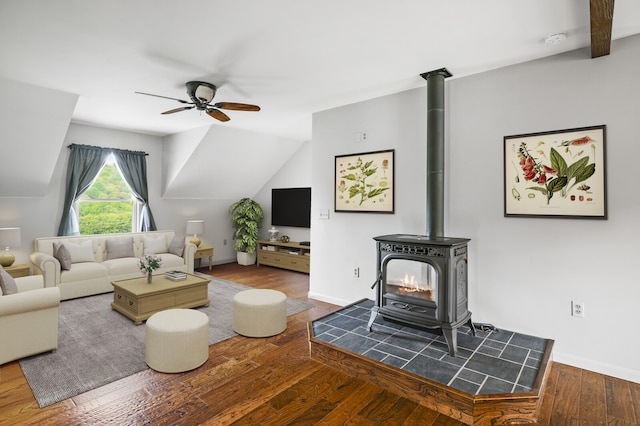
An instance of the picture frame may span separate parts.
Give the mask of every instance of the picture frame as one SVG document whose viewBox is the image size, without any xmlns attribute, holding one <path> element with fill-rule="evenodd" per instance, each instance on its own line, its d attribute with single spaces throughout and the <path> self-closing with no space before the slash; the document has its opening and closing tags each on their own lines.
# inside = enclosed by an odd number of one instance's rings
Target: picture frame
<svg viewBox="0 0 640 426">
<path fill-rule="evenodd" d="M 394 214 L 394 162 L 395 150 L 389 150 L 377 151 L 335 156 L 334 212 L 383 213 Z"/>
<path fill-rule="evenodd" d="M 569 218 L 580 219 L 607 219 L 606 164 L 606 125 L 595 126 L 508 136 L 504 136 L 504 217 L 514 217 Z"/>
</svg>

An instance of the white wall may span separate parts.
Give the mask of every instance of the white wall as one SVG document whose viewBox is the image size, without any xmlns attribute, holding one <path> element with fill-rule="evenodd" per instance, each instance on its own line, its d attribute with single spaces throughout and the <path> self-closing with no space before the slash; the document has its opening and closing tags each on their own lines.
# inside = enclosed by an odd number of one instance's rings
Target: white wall
<svg viewBox="0 0 640 426">
<path fill-rule="evenodd" d="M 375 299 L 375 293 L 370 288 L 375 279 L 376 269 L 376 255 L 374 237 L 391 233 L 405 233 L 424 234 L 426 225 L 425 202 L 426 181 L 424 172 L 426 153 L 426 91 L 414 90 L 313 114 L 312 163 L 312 218 L 311 239 L 313 246 L 311 265 L 310 295 L 332 303 L 345 304 L 366 297 Z M 359 213 L 334 213 L 334 187 L 335 155 L 341 155 L 376 151 L 395 148 L 395 214 Z M 355 133 L 367 130 L 368 137 L 366 142 L 356 142 Z M 323 209 L 330 209 L 330 220 L 319 220 L 319 212 Z M 360 278 L 353 278 L 354 267 L 360 268 Z"/>
<path fill-rule="evenodd" d="M 311 187 L 311 142 L 305 142 L 295 153 L 289 160 L 263 187 L 253 198 L 262 206 L 265 215 L 261 232 L 262 239 L 268 238 L 267 230 L 271 228 L 271 192 L 272 188 Z M 309 241 L 310 237 L 310 228 L 305 228 L 278 226 L 279 236 L 288 235 L 292 241 Z"/>
<path fill-rule="evenodd" d="M 632 238 L 640 233 L 637 212 L 640 207 L 640 192 L 636 187 L 636 141 L 640 126 L 636 116 L 640 108 L 640 86 L 631 70 L 640 70 L 640 36 L 614 41 L 611 55 L 593 60 L 586 49 L 468 77 L 447 80 L 447 121 L 445 233 L 449 236 L 471 238 L 469 260 L 470 307 L 474 321 L 494 323 L 497 327 L 554 339 L 554 360 L 640 383 L 640 345 L 635 328 L 640 287 L 632 267 L 640 256 L 640 250 Z M 342 304 L 375 295 L 370 288 L 375 275 L 375 235 L 406 232 L 423 233 L 425 228 L 425 144 L 426 84 L 423 88 L 314 114 L 313 127 L 313 209 L 333 207 L 333 160 L 335 155 L 392 148 L 396 149 L 396 211 L 395 215 L 332 213 L 330 221 L 313 217 L 311 237 L 315 245 L 311 268 L 311 296 Z M 504 218 L 503 211 L 503 135 L 607 124 L 607 179 L 609 220 Z M 585 302 L 586 318 L 570 317 L 570 300 Z M 371 137 L 366 144 L 355 144 L 353 134 L 366 129 Z M 352 278 L 353 266 L 361 267 L 361 279 Z"/>
<path fill-rule="evenodd" d="M 57 152 L 55 158 L 49 158 L 50 162 L 55 165 L 46 193 L 43 197 L 0 197 L 0 227 L 11 226 L 21 227 L 22 246 L 18 248 L 12 248 L 17 264 L 30 264 L 29 256 L 33 250 L 33 240 L 38 237 L 57 235 L 64 198 L 64 186 L 68 156 L 68 145 L 73 143 L 100 146 L 108 146 L 117 148 L 146 151 L 150 154 L 148 158 L 148 175 L 150 190 L 150 203 L 153 210 L 158 201 L 156 185 L 159 180 L 160 139 L 156 137 L 134 133 L 124 132 L 74 124 L 70 124 L 64 142 Z M 31 155 L 37 156 L 40 151 L 36 145 Z M 22 164 L 23 168 L 29 168 L 30 164 Z M 46 140 L 39 143 L 46 144 Z"/>
<path fill-rule="evenodd" d="M 233 200 L 188 199 L 163 199 L 161 195 L 163 144 L 161 137 L 76 124 L 71 124 L 68 129 L 65 140 L 56 160 L 52 178 L 46 193 L 43 197 L 0 197 L 0 227 L 11 227 L 16 226 L 21 228 L 22 247 L 12 248 L 17 263 L 30 264 L 29 256 L 33 249 L 33 238 L 56 235 L 58 229 L 64 195 L 64 185 L 68 156 L 67 145 L 74 143 L 142 151 L 147 152 L 147 168 L 150 204 L 158 229 L 173 230 L 180 234 L 185 234 L 187 219 L 205 219 L 205 234 L 200 237 L 205 245 L 215 246 L 214 264 L 235 261 L 235 253 L 231 239 L 232 232 L 227 208 Z"/>
<path fill-rule="evenodd" d="M 147 167 L 150 204 L 158 229 L 174 230 L 179 234 L 185 234 L 187 221 L 191 219 L 201 219 L 205 221 L 205 234 L 200 236 L 202 244 L 215 247 L 214 264 L 234 262 L 237 254 L 233 248 L 232 231 L 228 206 L 237 199 L 214 198 L 195 198 L 188 194 L 184 197 L 174 196 L 170 198 L 162 197 L 167 178 L 171 174 L 170 166 L 175 156 L 181 152 L 180 147 L 192 151 L 188 143 L 193 140 L 199 142 L 201 138 L 193 137 L 194 133 L 205 133 L 208 128 L 196 129 L 191 132 L 164 138 L 142 134 L 78 124 L 70 124 L 63 142 L 56 151 L 56 158 L 46 157 L 52 164 L 52 176 L 44 195 L 40 197 L 0 197 L 0 227 L 21 227 L 22 247 L 11 247 L 18 264 L 30 264 L 29 256 L 33 249 L 33 240 L 38 237 L 57 235 L 64 195 L 64 186 L 68 157 L 68 145 L 75 143 L 148 152 Z M 286 164 L 264 185 L 258 194 L 245 194 L 250 197 L 259 198 L 265 209 L 265 226 L 261 234 L 266 239 L 270 221 L 270 205 L 271 187 L 311 186 L 310 153 L 309 143 L 297 143 L 302 147 L 297 150 L 292 148 L 293 141 L 283 140 L 284 147 L 279 160 Z M 295 240 L 309 240 L 309 229 L 289 228 L 281 230 Z M 196 188 L 215 184 L 204 179 L 197 179 L 191 184 Z M 47 144 L 46 140 L 35 141 L 30 155 L 37 157 L 38 144 Z M 221 183 L 227 185 L 232 184 L 232 180 L 226 179 Z M 289 162 L 286 158 L 292 151 L 294 156 Z M 31 165 L 21 164 L 26 170 Z M 176 164 L 183 164 L 178 157 Z"/>
</svg>

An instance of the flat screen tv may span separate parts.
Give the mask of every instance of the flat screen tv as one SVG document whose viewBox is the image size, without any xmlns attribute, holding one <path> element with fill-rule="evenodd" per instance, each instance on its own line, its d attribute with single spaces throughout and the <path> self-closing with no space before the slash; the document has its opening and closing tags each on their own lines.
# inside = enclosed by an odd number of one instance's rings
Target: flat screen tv
<svg viewBox="0 0 640 426">
<path fill-rule="evenodd" d="M 284 226 L 310 228 L 311 214 L 311 187 L 306 187 L 302 188 L 272 188 L 272 226 Z"/>
</svg>

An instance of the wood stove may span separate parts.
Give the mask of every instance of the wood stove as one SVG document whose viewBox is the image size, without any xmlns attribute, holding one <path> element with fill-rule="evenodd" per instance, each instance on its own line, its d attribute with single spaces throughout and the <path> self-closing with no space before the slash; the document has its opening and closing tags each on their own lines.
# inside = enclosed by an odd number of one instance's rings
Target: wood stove
<svg viewBox="0 0 640 426">
<path fill-rule="evenodd" d="M 393 234 L 373 238 L 377 243 L 377 257 L 376 304 L 372 311 L 368 326 L 370 332 L 376 318 L 380 315 L 382 319 L 424 329 L 441 331 L 447 343 L 450 355 L 455 356 L 457 351 L 457 329 L 467 323 L 475 336 L 475 331 L 468 308 L 467 263 L 467 243 L 471 240 L 464 238 L 432 237 L 417 235 Z"/>
</svg>

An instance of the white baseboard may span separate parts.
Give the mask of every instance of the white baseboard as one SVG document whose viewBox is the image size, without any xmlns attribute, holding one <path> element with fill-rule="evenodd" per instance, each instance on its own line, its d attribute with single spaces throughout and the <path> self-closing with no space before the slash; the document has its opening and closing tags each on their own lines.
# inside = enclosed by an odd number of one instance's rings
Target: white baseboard
<svg viewBox="0 0 640 426">
<path fill-rule="evenodd" d="M 633 370 L 612 365 L 563 353 L 553 352 L 553 361 L 602 374 L 637 383 L 640 383 L 640 370 Z"/>
<path fill-rule="evenodd" d="M 341 306 L 345 306 L 350 304 L 354 302 L 328 296 L 324 294 L 316 293 L 309 290 L 308 295 L 309 298 L 336 305 Z"/>
<path fill-rule="evenodd" d="M 238 260 L 234 257 L 235 258 L 225 259 L 216 259 L 213 261 L 213 265 L 219 265 L 231 263 L 236 263 L 237 261 Z"/>
</svg>

